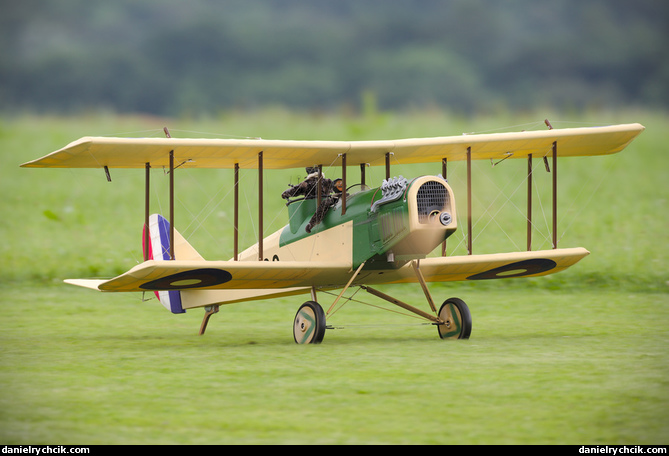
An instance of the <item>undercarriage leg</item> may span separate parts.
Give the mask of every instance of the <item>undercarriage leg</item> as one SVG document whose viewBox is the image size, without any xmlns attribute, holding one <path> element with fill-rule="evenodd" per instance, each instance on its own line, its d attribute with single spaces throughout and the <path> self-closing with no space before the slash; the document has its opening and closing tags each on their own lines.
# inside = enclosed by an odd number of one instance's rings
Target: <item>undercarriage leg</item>
<svg viewBox="0 0 669 456">
<path fill-rule="evenodd" d="M 362 262 L 349 280 L 345 287 L 343 288 L 337 297 L 328 310 L 326 314 L 326 315 L 330 315 L 335 306 L 342 296 L 351 285 L 362 269 L 366 263 Z M 312 291 L 313 295 L 314 291 Z"/>
<path fill-rule="evenodd" d="M 418 260 L 412 261 L 412 266 L 416 274 L 418 280 L 420 284 L 425 295 L 429 305 L 433 312 L 436 313 L 437 311 L 434 302 L 430 293 L 423 275 L 420 269 Z"/>
<path fill-rule="evenodd" d="M 439 317 L 435 315 L 430 314 L 390 296 L 377 290 L 367 286 L 362 286 L 361 288 L 371 294 L 376 296 L 404 309 L 422 317 L 428 320 L 440 324 L 444 321 Z"/>
</svg>

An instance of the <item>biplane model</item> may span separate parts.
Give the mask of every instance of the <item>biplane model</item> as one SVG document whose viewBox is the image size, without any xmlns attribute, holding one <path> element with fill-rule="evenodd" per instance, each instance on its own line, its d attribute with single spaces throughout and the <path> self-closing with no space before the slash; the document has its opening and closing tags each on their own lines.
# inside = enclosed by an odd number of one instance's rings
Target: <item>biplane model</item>
<svg viewBox="0 0 669 456">
<path fill-rule="evenodd" d="M 101 168 L 109 181 L 111 168 L 141 168 L 146 174 L 143 262 L 112 279 L 71 279 L 67 283 L 105 292 L 155 292 L 164 306 L 175 314 L 202 307 L 205 311 L 199 333 L 203 334 L 210 318 L 221 305 L 302 294 L 311 296 L 297 311 L 292 329 L 296 343 L 321 343 L 326 332 L 326 320 L 347 290 L 355 286 L 415 314 L 436 326 L 441 339 L 465 339 L 470 336 L 473 321 L 468 306 L 459 298 L 448 298 L 438 307 L 428 288 L 428 283 L 543 276 L 565 270 L 589 254 L 585 248 L 558 248 L 555 234 L 556 216 L 557 157 L 605 155 L 620 152 L 645 128 L 640 124 L 554 129 L 547 120 L 548 129 L 529 131 L 381 141 L 307 141 L 247 139 L 189 139 L 166 137 L 146 138 L 84 137 L 50 154 L 21 166 L 32 168 Z M 543 159 L 552 169 L 553 197 L 553 249 L 532 251 L 531 246 L 531 193 L 528 185 L 528 251 L 488 254 L 472 254 L 471 161 L 486 160 L 527 159 L 530 181 L 533 159 Z M 174 171 L 182 168 L 234 168 L 234 257 L 225 261 L 205 260 L 174 227 Z M 263 174 L 265 170 L 312 168 L 311 183 L 289 188 L 283 196 L 288 199 L 289 224 L 265 238 L 263 231 Z M 457 230 L 456 198 L 446 178 L 447 163 L 460 160 L 467 162 L 467 255 L 428 256 Z M 257 243 L 240 253 L 238 247 L 238 182 L 240 169 L 258 170 L 259 234 Z M 149 212 L 150 168 L 169 168 L 170 218 Z M 372 286 L 402 283 L 420 284 L 430 309 L 426 311 L 387 295 Z M 411 178 L 391 177 L 390 156 L 401 163 L 442 163 L 442 174 Z M 386 178 L 380 188 L 368 188 L 365 183 L 365 167 L 385 164 Z M 322 173 L 322 164 L 341 163 L 341 182 L 327 182 Z M 336 296 L 326 312 L 318 302 L 316 294 L 322 290 Z M 352 184 L 346 170 L 351 165 L 360 167 L 360 181 Z"/>
</svg>

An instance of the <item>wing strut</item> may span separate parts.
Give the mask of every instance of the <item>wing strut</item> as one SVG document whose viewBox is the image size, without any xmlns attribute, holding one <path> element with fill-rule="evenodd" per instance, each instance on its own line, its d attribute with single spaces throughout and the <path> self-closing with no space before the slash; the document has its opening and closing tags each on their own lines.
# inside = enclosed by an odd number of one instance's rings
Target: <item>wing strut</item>
<svg viewBox="0 0 669 456">
<path fill-rule="evenodd" d="M 553 193 L 552 200 L 553 234 L 553 249 L 557 249 L 557 242 L 558 244 L 557 235 L 557 141 L 554 141 L 552 147 L 553 176 L 552 177 L 552 191 Z"/>
<path fill-rule="evenodd" d="M 259 193 L 258 197 L 259 215 L 258 251 L 258 257 L 259 261 L 263 261 L 263 151 L 258 152 L 258 167 Z"/>
<path fill-rule="evenodd" d="M 174 247 L 174 235 L 175 231 L 174 216 L 174 150 L 170 150 L 169 157 L 169 172 L 170 176 L 169 183 L 169 194 L 170 228 L 170 259 L 175 260 Z"/>
<path fill-rule="evenodd" d="M 527 251 L 531 251 L 532 235 L 532 154 L 528 154 L 527 167 Z"/>
<path fill-rule="evenodd" d="M 443 179 L 447 181 L 447 168 L 448 160 L 445 156 L 443 159 L 442 157 L 442 175 Z M 447 248 L 447 242 L 445 239 L 442 244 L 442 256 L 446 256 Z"/>
<path fill-rule="evenodd" d="M 472 255 L 472 198 L 471 175 L 471 146 L 467 148 L 467 193 L 468 221 L 467 248 L 469 255 Z"/>
<path fill-rule="evenodd" d="M 346 212 L 346 190 L 347 186 L 346 175 L 346 168 L 347 164 L 346 155 L 345 152 L 342 156 L 342 189 L 343 189 L 341 198 L 342 204 L 341 214 L 344 215 Z"/>
<path fill-rule="evenodd" d="M 234 189 L 233 218 L 234 229 L 233 236 L 233 242 L 234 260 L 237 261 L 238 259 L 238 233 L 239 211 L 239 164 L 235 162 L 234 169 Z"/>
<path fill-rule="evenodd" d="M 150 171 L 151 167 L 148 161 L 145 165 L 145 206 L 144 229 L 144 248 L 143 257 L 146 262 L 149 258 L 149 239 L 150 235 L 149 230 L 150 202 Z"/>
</svg>

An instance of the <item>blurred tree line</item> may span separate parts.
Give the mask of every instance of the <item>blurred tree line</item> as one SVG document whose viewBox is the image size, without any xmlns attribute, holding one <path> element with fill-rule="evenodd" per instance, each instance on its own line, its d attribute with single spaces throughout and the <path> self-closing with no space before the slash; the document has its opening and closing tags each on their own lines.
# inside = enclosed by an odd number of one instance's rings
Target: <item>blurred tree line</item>
<svg viewBox="0 0 669 456">
<path fill-rule="evenodd" d="M 548 106 L 563 108 L 635 106 L 669 107 L 669 57 L 668 46 L 669 4 L 666 0 L 556 0 L 548 2 L 525 0 L 239 0 L 65 0 L 0 0 L 0 103 L 5 113 L 20 109 L 63 112 L 94 108 L 165 115 L 213 113 L 232 108 L 251 108 L 274 104 L 306 109 L 359 108 L 362 98 L 373 99 L 380 109 L 436 107 L 463 112 Z"/>
</svg>

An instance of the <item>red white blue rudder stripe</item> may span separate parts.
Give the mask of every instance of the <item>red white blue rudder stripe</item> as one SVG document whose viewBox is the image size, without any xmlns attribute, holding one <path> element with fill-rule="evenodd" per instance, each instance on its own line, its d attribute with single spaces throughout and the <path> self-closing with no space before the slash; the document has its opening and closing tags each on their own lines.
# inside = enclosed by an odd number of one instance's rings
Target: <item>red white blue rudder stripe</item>
<svg viewBox="0 0 669 456">
<path fill-rule="evenodd" d="M 154 259 L 171 260 L 170 255 L 170 224 L 165 218 L 158 214 L 152 214 L 149 219 L 149 240 L 148 259 Z M 181 294 L 179 290 L 164 290 L 162 291 L 155 291 L 156 295 L 165 308 L 169 310 L 173 313 L 186 313 L 182 307 Z"/>
</svg>

